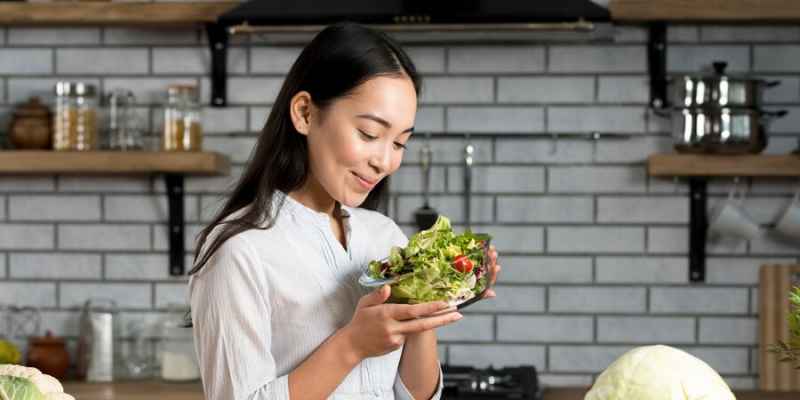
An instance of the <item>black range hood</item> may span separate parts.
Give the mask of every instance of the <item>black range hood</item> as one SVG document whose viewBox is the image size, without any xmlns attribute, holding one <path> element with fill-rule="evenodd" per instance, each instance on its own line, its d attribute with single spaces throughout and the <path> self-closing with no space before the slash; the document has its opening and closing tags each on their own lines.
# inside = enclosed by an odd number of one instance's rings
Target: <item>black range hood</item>
<svg viewBox="0 0 800 400">
<path fill-rule="evenodd" d="M 374 26 L 385 30 L 402 32 L 451 31 L 556 30 L 560 29 L 577 30 L 591 30 L 594 22 L 610 22 L 610 15 L 607 9 L 588 0 L 249 0 L 220 16 L 218 23 L 231 28 L 231 33 L 248 32 L 295 32 L 319 30 L 323 26 L 345 20 Z"/>
</svg>

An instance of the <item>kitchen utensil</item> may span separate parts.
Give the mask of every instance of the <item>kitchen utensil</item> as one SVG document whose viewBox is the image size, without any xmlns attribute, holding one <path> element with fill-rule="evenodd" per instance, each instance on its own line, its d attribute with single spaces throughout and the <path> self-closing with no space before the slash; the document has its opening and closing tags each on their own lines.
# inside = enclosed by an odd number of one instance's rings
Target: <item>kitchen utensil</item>
<svg viewBox="0 0 800 400">
<path fill-rule="evenodd" d="M 800 240 L 800 186 L 799 186 L 790 202 L 781 213 L 775 226 L 775 230 L 786 237 Z"/>
<path fill-rule="evenodd" d="M 136 102 L 135 97 L 132 91 L 125 89 L 118 88 L 111 91 L 108 97 L 107 103 L 108 107 L 108 118 L 107 133 L 108 147 L 113 150 L 141 150 L 143 146 L 142 130 L 136 116 L 133 108 Z"/>
<path fill-rule="evenodd" d="M 466 137 L 467 143 L 464 152 L 464 205 L 465 225 L 466 229 L 471 229 L 471 209 L 472 175 L 472 169 L 474 161 L 475 146 L 471 143 L 469 133 Z"/>
<path fill-rule="evenodd" d="M 787 319 L 791 310 L 788 296 L 793 286 L 800 286 L 800 265 L 762 265 L 760 270 L 759 303 L 759 329 L 760 333 L 759 346 L 759 386 L 760 390 L 779 391 L 800 391 L 800 371 L 793 368 L 791 363 L 779 361 L 779 355 L 769 352 L 767 348 L 781 341 L 789 341 L 789 327 Z"/>
<path fill-rule="evenodd" d="M 50 375 L 60 380 L 64 380 L 69 364 L 69 355 L 66 349 L 64 338 L 55 336 L 48 330 L 45 336 L 30 336 L 27 354 L 27 366 L 37 368 L 43 373 Z"/>
<path fill-rule="evenodd" d="M 51 145 L 51 114 L 49 109 L 41 103 L 38 97 L 32 97 L 27 102 L 20 105 L 14 110 L 12 119 L 9 130 L 9 142 L 17 149 L 49 149 Z"/>
<path fill-rule="evenodd" d="M 716 205 L 712 210 L 708 229 L 710 234 L 721 237 L 733 237 L 746 240 L 751 240 L 761 235 L 762 231 L 759 225 L 746 211 L 743 206 L 745 195 L 744 188 L 737 200 L 737 192 L 739 185 L 738 180 L 729 193 L 728 198 Z"/>
<path fill-rule="evenodd" d="M 93 298 L 85 301 L 80 318 L 80 334 L 77 355 L 78 376 L 90 382 L 109 382 L 114 380 L 114 364 L 118 359 L 117 354 L 116 337 L 119 333 L 118 325 L 117 306 L 115 300 L 102 298 Z"/>
<path fill-rule="evenodd" d="M 709 75 L 689 75 L 673 78 L 670 82 L 671 102 L 672 106 L 689 108 L 700 107 L 731 107 L 760 108 L 763 89 L 774 87 L 780 84 L 780 81 L 770 81 L 742 76 L 738 77 L 724 74 L 728 63 L 721 61 L 716 61 L 712 63 L 714 72 Z"/>
<path fill-rule="evenodd" d="M 768 141 L 765 127 L 772 119 L 784 116 L 786 111 L 771 112 L 747 109 L 725 108 L 715 109 L 686 108 L 672 110 L 672 134 L 675 148 L 678 152 L 732 154 L 759 153 L 765 149 Z"/>
<path fill-rule="evenodd" d="M 423 195 L 424 201 L 423 206 L 415 211 L 414 215 L 417 226 L 420 231 L 428 229 L 435 223 L 438 217 L 438 212 L 430 206 L 429 202 L 430 180 L 430 173 L 432 161 L 432 153 L 429 141 L 430 137 L 430 133 L 426 133 L 425 142 L 420 150 L 420 157 L 422 173 L 423 189 Z"/>
</svg>

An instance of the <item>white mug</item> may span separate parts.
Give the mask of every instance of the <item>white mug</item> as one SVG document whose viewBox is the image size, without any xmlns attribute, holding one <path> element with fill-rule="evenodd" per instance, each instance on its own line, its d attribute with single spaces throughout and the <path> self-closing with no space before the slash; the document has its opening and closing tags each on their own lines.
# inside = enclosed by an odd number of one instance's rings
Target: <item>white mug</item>
<svg viewBox="0 0 800 400">
<path fill-rule="evenodd" d="M 729 194 L 728 198 L 715 206 L 712 210 L 709 226 L 709 233 L 714 236 L 723 237 L 734 237 L 739 239 L 752 240 L 758 237 L 762 234 L 762 230 L 758 223 L 747 213 L 743 207 L 744 197 L 744 189 L 741 194 L 741 198 L 737 199 L 736 194 L 738 185 L 738 181 Z"/>
<path fill-rule="evenodd" d="M 792 200 L 785 208 L 775 226 L 775 230 L 786 237 L 800 239 L 800 189 L 799 187 Z"/>
</svg>

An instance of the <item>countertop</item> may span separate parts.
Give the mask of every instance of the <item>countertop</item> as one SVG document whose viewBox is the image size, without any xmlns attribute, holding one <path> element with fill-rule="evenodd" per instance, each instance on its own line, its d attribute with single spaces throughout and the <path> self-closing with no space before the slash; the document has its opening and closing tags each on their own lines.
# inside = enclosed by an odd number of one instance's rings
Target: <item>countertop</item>
<svg viewBox="0 0 800 400">
<path fill-rule="evenodd" d="M 142 381 L 140 382 L 94 383 L 72 382 L 64 382 L 65 392 L 72 395 L 78 400 L 149 400 L 153 399 L 180 400 L 199 400 L 204 399 L 200 383 L 166 383 L 154 381 Z M 778 392 L 736 391 L 737 400 L 795 400 L 800 399 L 800 393 L 794 392 L 782 393 Z M 553 388 L 545 391 L 544 400 L 582 400 L 587 390 L 586 388 Z"/>
</svg>

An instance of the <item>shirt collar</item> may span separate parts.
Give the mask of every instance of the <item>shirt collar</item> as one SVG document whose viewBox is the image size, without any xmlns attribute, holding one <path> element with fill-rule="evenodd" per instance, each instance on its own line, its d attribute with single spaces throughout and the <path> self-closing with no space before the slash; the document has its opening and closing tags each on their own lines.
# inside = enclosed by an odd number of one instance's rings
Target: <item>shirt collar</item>
<svg viewBox="0 0 800 400">
<path fill-rule="evenodd" d="M 274 206 L 280 206 L 285 207 L 286 211 L 290 212 L 297 217 L 309 220 L 315 223 L 325 225 L 330 224 L 330 219 L 328 214 L 314 210 L 301 203 L 282 191 L 276 190 L 274 198 Z M 343 218 L 349 218 L 352 214 L 352 209 L 336 201 L 336 206 L 340 209 Z"/>
</svg>

